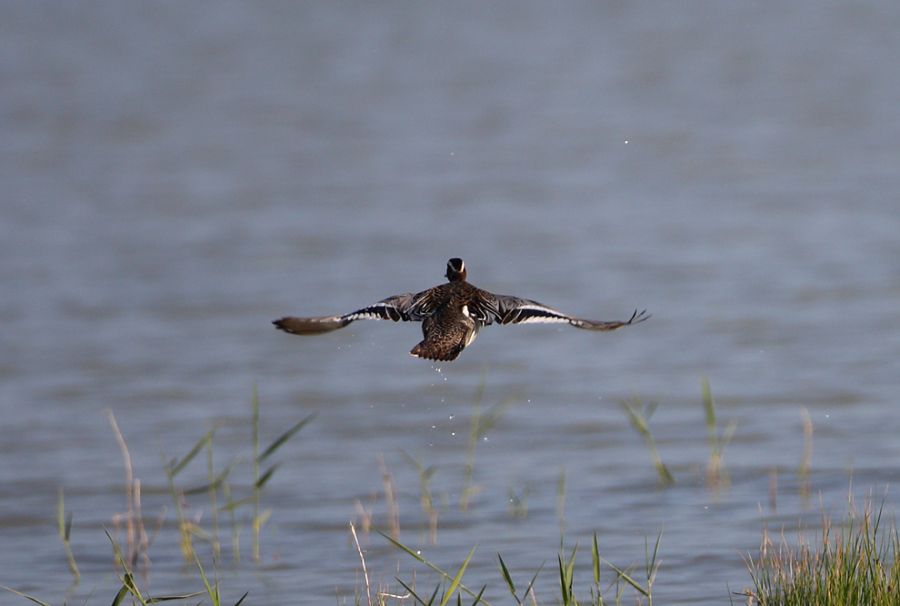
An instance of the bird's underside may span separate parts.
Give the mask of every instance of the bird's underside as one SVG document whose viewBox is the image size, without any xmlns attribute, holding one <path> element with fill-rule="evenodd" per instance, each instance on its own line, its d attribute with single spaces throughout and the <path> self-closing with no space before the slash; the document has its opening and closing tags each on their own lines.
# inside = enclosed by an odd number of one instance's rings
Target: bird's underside
<svg viewBox="0 0 900 606">
<path fill-rule="evenodd" d="M 567 324 L 584 330 L 609 331 L 644 321 L 650 317 L 646 311 L 635 311 L 629 319 L 624 321 L 595 321 L 571 316 L 536 301 L 511 296 L 494 294 L 477 288 L 465 281 L 465 268 L 458 259 L 452 259 L 448 264 L 449 282 L 415 294 L 409 293 L 389 297 L 374 304 L 344 315 L 312 317 L 284 317 L 273 322 L 277 328 L 292 334 L 303 335 L 321 334 L 342 328 L 357 320 L 367 319 L 422 322 L 423 340 L 410 351 L 413 356 L 439 361 L 454 360 L 475 338 L 479 329 L 490 324 L 517 324 L 548 323 Z M 461 269 L 453 274 L 451 264 L 457 260 Z"/>
</svg>

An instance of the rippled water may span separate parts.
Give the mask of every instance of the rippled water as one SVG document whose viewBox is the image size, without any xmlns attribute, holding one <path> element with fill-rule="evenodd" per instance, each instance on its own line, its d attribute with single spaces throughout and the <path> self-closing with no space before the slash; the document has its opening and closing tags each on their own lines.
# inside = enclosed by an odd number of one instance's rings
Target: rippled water
<svg viewBox="0 0 900 606">
<path fill-rule="evenodd" d="M 749 582 L 741 557 L 757 548 L 763 528 L 815 524 L 821 508 L 841 514 L 849 492 L 882 491 L 898 479 L 900 421 L 895 411 L 900 375 L 900 145 L 898 4 L 798 2 L 777 5 L 620 3 L 383 4 L 85 3 L 7 2 L 0 9 L 0 287 L 0 411 L 4 420 L 0 472 L 0 582 L 60 603 L 70 580 L 54 524 L 58 487 L 74 517 L 72 548 L 84 576 L 69 603 L 112 599 L 117 587 L 104 528 L 124 509 L 122 462 L 103 410 L 114 410 L 142 481 L 149 527 L 167 505 L 166 522 L 150 549 L 149 586 L 156 593 L 196 590 L 196 577 L 182 563 L 161 460 L 180 455 L 215 425 L 217 470 L 237 456 L 234 491 L 247 494 L 251 393 L 259 389 L 264 442 L 313 411 L 317 418 L 273 457 L 282 464 L 265 489 L 261 567 L 249 562 L 248 511 L 241 512 L 243 563 L 220 565 L 226 597 L 250 592 L 250 603 L 326 603 L 360 588 L 358 558 L 346 529 L 361 502 L 381 529 L 388 525 L 379 456 L 396 485 L 402 539 L 442 566 L 453 567 L 478 543 L 466 582 L 505 602 L 495 554 L 500 552 L 523 584 L 546 561 L 537 591 L 551 604 L 562 518 L 567 549 L 597 533 L 603 555 L 621 566 L 643 562 L 644 540 L 663 532 L 655 598 L 664 604 L 721 604 Z M 418 326 L 360 322 L 338 333 L 307 340 L 275 332 L 268 321 L 286 313 L 314 315 L 348 311 L 386 296 L 439 284 L 449 256 L 465 257 L 472 282 L 489 290 L 530 297 L 586 317 L 618 319 L 647 306 L 651 322 L 602 335 L 546 326 L 488 327 L 457 362 L 436 367 L 406 355 L 419 338 Z M 704 375 L 710 379 L 722 426 L 736 424 L 724 457 L 731 484 L 713 491 L 703 479 L 709 452 L 699 389 Z M 660 403 L 650 427 L 677 483 L 661 490 L 649 454 L 619 406 L 630 397 Z M 438 582 L 374 533 L 363 537 L 373 582 L 391 584 L 416 570 L 427 588 Z M 459 511 L 469 430 L 482 385 L 481 411 L 508 400 L 506 412 L 478 443 L 473 480 L 481 489 L 466 512 Z M 438 544 L 428 545 L 415 470 L 403 452 L 436 469 L 430 483 L 439 509 Z M 810 497 L 802 496 L 803 409 L 814 426 Z M 181 481 L 189 486 L 205 482 L 205 463 L 198 458 Z M 209 501 L 196 494 L 188 512 L 209 525 Z M 583 546 L 580 573 L 586 589 L 588 556 Z M 565 477 L 563 510 L 557 497 L 560 475 Z"/>
</svg>

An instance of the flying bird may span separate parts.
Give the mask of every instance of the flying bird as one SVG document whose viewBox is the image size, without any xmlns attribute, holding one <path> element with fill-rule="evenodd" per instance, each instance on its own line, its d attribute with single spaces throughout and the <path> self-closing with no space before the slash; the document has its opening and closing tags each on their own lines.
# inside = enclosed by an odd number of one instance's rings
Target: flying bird
<svg viewBox="0 0 900 606">
<path fill-rule="evenodd" d="M 582 329 L 598 331 L 610 331 L 647 320 L 651 316 L 645 311 L 635 311 L 627 321 L 595 321 L 570 316 L 536 301 L 512 296 L 495 294 L 476 287 L 467 281 L 467 270 L 462 258 L 450 258 L 447 263 L 446 277 L 448 282 L 417 293 L 407 293 L 388 297 L 374 304 L 344 315 L 313 317 L 284 317 L 272 322 L 277 328 L 291 334 L 302 335 L 321 334 L 342 328 L 356 320 L 366 319 L 422 322 L 423 340 L 409 351 L 412 356 L 437 361 L 452 361 L 473 342 L 480 328 L 491 324 L 564 323 Z"/>
</svg>

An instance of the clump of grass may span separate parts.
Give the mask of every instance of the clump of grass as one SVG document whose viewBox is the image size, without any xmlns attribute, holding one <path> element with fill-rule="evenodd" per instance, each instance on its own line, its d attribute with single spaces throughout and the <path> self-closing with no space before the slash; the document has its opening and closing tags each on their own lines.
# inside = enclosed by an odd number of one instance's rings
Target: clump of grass
<svg viewBox="0 0 900 606">
<path fill-rule="evenodd" d="M 467 511 L 471 500 L 480 490 L 473 482 L 477 445 L 502 417 L 508 407 L 515 401 L 515 397 L 509 397 L 494 405 L 483 414 L 481 410 L 484 390 L 484 376 L 476 394 L 474 405 L 475 410 L 472 416 L 465 460 L 463 486 L 460 496 L 459 507 L 461 511 Z"/>
<path fill-rule="evenodd" d="M 397 492 L 393 477 L 388 469 L 383 456 L 379 454 L 378 461 L 384 492 L 384 497 L 388 511 L 388 520 L 391 531 L 391 534 L 394 539 L 399 539 L 400 530 L 399 513 L 399 505 L 396 496 Z"/>
<path fill-rule="evenodd" d="M 484 587 L 477 593 L 472 590 L 462 583 L 462 579 L 477 547 L 472 547 L 458 569 L 455 575 L 451 575 L 440 567 L 430 562 L 419 553 L 387 535 L 379 532 L 382 536 L 399 549 L 406 553 L 438 574 L 449 583 L 441 594 L 438 604 L 445 606 L 457 591 L 466 593 L 470 596 L 475 598 L 473 605 L 480 603 L 489 606 L 491 604 L 481 599 L 486 587 Z M 398 583 L 419 603 L 425 606 L 432 606 L 435 602 L 442 587 L 442 583 L 439 583 L 427 601 L 418 595 L 412 586 L 397 578 Z M 461 600 L 461 596 L 457 599 Z"/>
<path fill-rule="evenodd" d="M 251 494 L 245 498 L 234 500 L 228 479 L 239 459 L 234 460 L 217 474 L 212 450 L 217 428 L 211 429 L 198 439 L 183 457 L 164 461 L 163 468 L 175 508 L 183 555 L 186 561 L 196 566 L 205 591 L 186 595 L 146 596 L 139 588 L 133 571 L 141 561 L 146 569 L 149 564 L 148 551 L 150 544 L 144 525 L 141 502 L 141 481 L 135 477 L 131 456 L 125 439 L 111 410 L 105 412 L 122 455 L 125 474 L 124 482 L 126 511 L 113 517 L 116 538 L 106 532 L 113 548 L 114 563 L 121 585 L 112 604 L 117 605 L 127 600 L 141 605 L 174 600 L 185 600 L 204 594 L 214 606 L 222 605 L 218 582 L 207 577 L 194 546 L 194 539 L 199 538 L 211 544 L 214 564 L 218 561 L 220 553 L 219 526 L 219 512 L 229 511 L 232 525 L 233 560 L 239 561 L 239 524 L 236 511 L 252 505 L 253 559 L 259 561 L 259 531 L 269 516 L 269 511 L 261 511 L 260 503 L 262 490 L 278 468 L 279 463 L 271 463 L 271 459 L 278 450 L 314 418 L 315 414 L 308 415 L 283 432 L 264 448 L 260 449 L 259 400 L 254 388 L 252 403 L 252 453 L 253 481 Z M 77 583 L 80 575 L 70 544 L 72 514 L 65 511 L 64 493 L 60 489 L 57 505 L 57 525 L 69 568 Z M 198 522 L 188 518 L 186 512 L 188 495 L 208 494 L 211 511 L 211 530 L 203 529 Z M 200 486 L 185 488 L 176 485 L 177 478 L 205 449 L 207 482 Z M 40 600 L 4 586 L 0 587 L 37 604 L 46 604 Z M 118 541 L 120 523 L 125 526 L 124 549 Z M 226 502 L 219 507 L 219 490 Z M 236 604 L 243 602 L 245 595 Z"/>
<path fill-rule="evenodd" d="M 635 603 L 653 606 L 653 586 L 659 566 L 658 558 L 661 534 L 656 539 L 652 552 L 647 541 L 643 581 L 638 581 L 630 571 L 618 567 L 601 556 L 595 533 L 591 547 L 592 571 L 591 582 L 587 584 L 587 602 L 580 601 L 577 595 L 575 580 L 575 562 L 578 549 L 577 544 L 568 555 L 561 552 L 558 556 L 558 573 L 557 586 L 559 590 L 558 602 L 565 606 L 578 606 L 585 603 L 594 606 L 606 606 L 604 595 L 614 588 L 613 604 L 622 605 L 627 586 L 635 592 Z M 399 549 L 438 574 L 441 580 L 427 599 L 417 594 L 413 583 L 408 583 L 399 578 L 395 579 L 419 605 L 430 606 L 437 604 L 444 606 L 449 603 L 455 592 L 458 604 L 462 604 L 463 592 L 475 600 L 470 603 L 492 606 L 483 596 L 487 588 L 486 584 L 477 592 L 463 584 L 464 574 L 475 552 L 475 546 L 471 549 L 454 575 L 428 560 L 419 552 L 382 533 L 383 537 Z M 528 599 L 534 606 L 538 604 L 534 588 L 539 575 L 543 569 L 543 564 L 539 567 L 523 590 L 519 589 L 504 559 L 498 554 L 501 579 L 518 606 L 522 606 Z M 601 565 L 610 568 L 616 575 L 606 588 L 601 585 Z M 381 594 L 382 598 L 389 594 Z"/>
<path fill-rule="evenodd" d="M 283 445 L 304 427 L 316 417 L 314 412 L 297 422 L 274 440 L 259 454 L 259 446 L 260 442 L 259 431 L 259 400 L 256 388 L 254 387 L 252 402 L 253 406 L 253 493 L 253 500 L 254 512 L 252 520 L 253 535 L 252 544 L 252 555 L 255 562 L 260 560 L 259 544 L 261 528 L 271 515 L 270 511 L 260 512 L 260 505 L 262 488 L 270 479 L 281 463 L 271 464 L 264 472 L 260 473 L 261 465 Z"/>
<path fill-rule="evenodd" d="M 128 558 L 117 541 L 106 530 L 106 535 L 111 544 L 118 571 L 117 576 L 121 584 L 112 601 L 112 606 L 117 606 L 128 603 L 146 606 L 162 602 L 184 602 L 205 595 L 213 606 L 223 606 L 218 579 L 210 582 L 198 558 L 194 560 L 201 581 L 204 587 L 202 591 L 183 594 L 160 595 L 152 596 L 144 592 L 138 584 Z M 50 606 L 49 604 L 35 597 L 0 584 L 0 588 L 40 606 Z M 240 606 L 249 593 L 244 593 L 233 605 Z"/>
<path fill-rule="evenodd" d="M 430 486 L 430 481 L 437 469 L 433 464 L 426 467 L 423 463 L 406 452 L 401 450 L 401 453 L 404 457 L 415 469 L 419 478 L 420 488 L 420 502 L 423 512 L 426 516 L 428 521 L 428 529 L 429 543 L 433 545 L 437 543 L 437 532 L 439 511 L 435 505 L 433 496 Z"/>
<path fill-rule="evenodd" d="M 141 558 L 145 567 L 150 563 L 147 554 L 149 546 L 149 539 L 144 527 L 141 502 L 141 481 L 134 477 L 132 461 L 129 449 L 112 410 L 107 409 L 106 414 L 123 458 L 123 463 L 125 474 L 125 481 L 124 485 L 126 501 L 126 513 L 114 516 L 114 523 L 118 526 L 118 521 L 124 518 L 126 530 L 127 557 L 125 561 L 133 568 Z"/>
<path fill-rule="evenodd" d="M 710 456 L 707 466 L 706 479 L 707 485 L 713 488 L 727 487 L 731 482 L 723 463 L 725 448 L 731 440 L 736 429 L 736 424 L 733 420 L 725 426 L 724 430 L 720 432 L 718 427 L 715 404 L 711 391 L 709 380 L 705 378 L 702 381 L 702 400 L 705 413 L 705 420 L 710 450 Z"/>
<path fill-rule="evenodd" d="M 640 400 L 636 398 L 632 400 L 620 402 L 621 406 L 628 416 L 632 426 L 643 439 L 648 449 L 655 468 L 658 474 L 660 486 L 668 486 L 674 483 L 674 478 L 662 460 L 649 427 L 649 421 L 658 406 L 658 402 L 651 402 L 644 406 Z"/>
<path fill-rule="evenodd" d="M 257 391 L 254 387 L 252 399 L 251 424 L 252 464 L 252 486 L 250 495 L 241 499 L 234 499 L 228 480 L 238 460 L 234 460 L 216 474 L 213 459 L 213 445 L 217 429 L 213 428 L 201 436 L 184 457 L 172 459 L 163 465 L 170 494 L 175 507 L 178 526 L 181 536 L 181 549 L 186 562 L 192 562 L 197 558 L 193 543 L 195 537 L 208 542 L 212 548 L 214 557 L 218 557 L 221 545 L 219 534 L 219 512 L 229 512 L 232 530 L 232 556 L 235 562 L 240 560 L 239 539 L 240 524 L 235 511 L 247 506 L 252 508 L 250 523 L 252 529 L 251 546 L 251 557 L 254 562 L 260 562 L 260 536 L 262 528 L 271 515 L 271 511 L 261 509 L 262 491 L 281 463 L 271 463 L 263 470 L 264 466 L 276 451 L 315 418 L 315 412 L 297 422 L 277 437 L 264 449 L 260 449 L 260 406 Z M 204 449 L 207 454 L 207 484 L 195 487 L 183 488 L 176 486 L 176 478 Z M 208 532 L 196 522 L 185 515 L 186 497 L 190 495 L 207 493 L 211 506 L 212 529 Z M 221 489 L 225 502 L 224 506 L 218 507 L 218 494 Z"/>
<path fill-rule="evenodd" d="M 822 529 L 811 543 L 801 532 L 797 544 L 792 545 L 783 537 L 778 545 L 773 545 L 766 532 L 757 558 L 747 557 L 747 564 L 754 587 L 740 594 L 748 598 L 748 603 L 763 606 L 843 606 L 847 605 L 894 606 L 898 603 L 898 589 L 900 585 L 900 539 L 894 522 L 887 529 L 882 526 L 883 502 L 876 512 L 868 502 L 861 517 L 851 513 L 843 527 L 835 528 L 828 517 L 824 517 Z"/>
<path fill-rule="evenodd" d="M 186 561 L 192 561 L 195 556 L 193 541 L 194 535 L 205 536 L 199 527 L 185 516 L 184 505 L 185 490 L 177 489 L 175 482 L 176 477 L 206 446 L 211 445 L 216 429 L 212 429 L 199 439 L 184 457 L 165 462 L 163 466 L 170 494 L 172 498 L 176 513 L 177 523 L 181 539 L 180 543 L 182 554 Z"/>
</svg>

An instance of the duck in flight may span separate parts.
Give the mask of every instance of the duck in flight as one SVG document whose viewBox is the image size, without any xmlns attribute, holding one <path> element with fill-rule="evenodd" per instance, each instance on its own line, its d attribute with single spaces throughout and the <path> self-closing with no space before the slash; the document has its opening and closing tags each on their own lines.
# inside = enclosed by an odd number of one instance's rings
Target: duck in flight
<svg viewBox="0 0 900 606">
<path fill-rule="evenodd" d="M 412 356 L 437 361 L 452 361 L 473 342 L 480 328 L 491 324 L 564 323 L 582 329 L 598 331 L 610 331 L 647 320 L 651 316 L 645 311 L 635 311 L 627 321 L 595 321 L 573 317 L 533 300 L 492 293 L 478 288 L 466 281 L 467 273 L 463 259 L 451 257 L 447 264 L 446 275 L 448 282 L 417 293 L 407 293 L 389 297 L 371 305 L 344 315 L 315 317 L 284 317 L 272 322 L 277 328 L 291 334 L 302 335 L 321 334 L 342 328 L 356 320 L 367 319 L 422 322 L 423 338 L 410 352 Z"/>
</svg>

